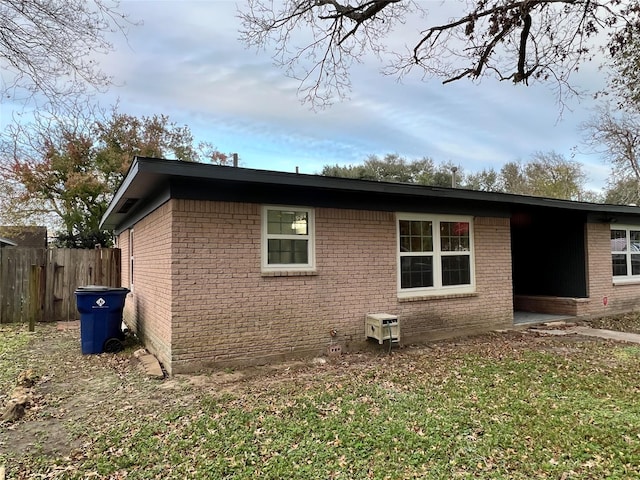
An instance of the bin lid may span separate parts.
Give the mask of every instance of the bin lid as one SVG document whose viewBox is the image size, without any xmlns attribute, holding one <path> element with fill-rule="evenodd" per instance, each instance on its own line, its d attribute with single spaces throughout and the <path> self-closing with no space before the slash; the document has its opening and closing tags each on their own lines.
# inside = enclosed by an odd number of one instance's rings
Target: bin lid
<svg viewBox="0 0 640 480">
<path fill-rule="evenodd" d="M 86 286 L 81 286 L 77 287 L 76 292 L 97 292 L 120 291 L 124 291 L 124 290 L 128 291 L 128 289 L 124 287 L 113 287 L 97 285 L 88 285 Z"/>
</svg>

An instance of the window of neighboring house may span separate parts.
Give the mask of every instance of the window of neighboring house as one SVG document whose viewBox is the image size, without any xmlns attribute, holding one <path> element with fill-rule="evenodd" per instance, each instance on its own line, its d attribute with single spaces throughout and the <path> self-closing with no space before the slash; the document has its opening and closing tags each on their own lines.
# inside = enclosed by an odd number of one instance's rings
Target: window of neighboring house
<svg viewBox="0 0 640 480">
<path fill-rule="evenodd" d="M 134 231 L 132 228 L 129 232 L 129 289 L 133 292 L 134 284 Z"/>
<path fill-rule="evenodd" d="M 473 243 L 473 225 L 471 217 L 454 217 L 435 215 L 398 214 L 398 292 L 401 297 L 463 293 L 471 293 L 475 291 Z"/>
<path fill-rule="evenodd" d="M 313 271 L 315 267 L 314 232 L 314 210 L 309 208 L 291 207 L 265 206 L 262 212 L 262 271 Z"/>
<path fill-rule="evenodd" d="M 617 226 L 611 228 L 611 241 L 612 269 L 613 279 L 615 283 L 623 283 L 626 281 L 640 281 L 640 226 L 632 226 L 628 227 L 615 225 Z"/>
</svg>

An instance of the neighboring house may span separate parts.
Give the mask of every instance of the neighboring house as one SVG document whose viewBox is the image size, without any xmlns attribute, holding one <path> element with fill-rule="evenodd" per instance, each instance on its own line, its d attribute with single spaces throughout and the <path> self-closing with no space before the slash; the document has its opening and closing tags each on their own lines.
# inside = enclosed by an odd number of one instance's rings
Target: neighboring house
<svg viewBox="0 0 640 480">
<path fill-rule="evenodd" d="M 32 248 L 47 248 L 47 229 L 43 226 L 0 226 L 0 236 L 14 243 L 14 246 Z"/>
<path fill-rule="evenodd" d="M 594 204 L 525 196 L 266 171 L 136 157 L 104 217 L 102 227 L 115 230 L 122 253 L 122 285 L 131 288 L 125 308 L 125 320 L 171 373 L 225 365 L 261 363 L 293 356 L 325 353 L 330 345 L 339 345 L 343 351 L 353 351 L 365 345 L 364 323 L 366 314 L 384 313 L 398 316 L 403 344 L 512 327 L 515 310 L 570 315 L 595 315 L 632 310 L 640 305 L 640 256 L 634 247 L 640 235 L 640 207 Z"/>
</svg>

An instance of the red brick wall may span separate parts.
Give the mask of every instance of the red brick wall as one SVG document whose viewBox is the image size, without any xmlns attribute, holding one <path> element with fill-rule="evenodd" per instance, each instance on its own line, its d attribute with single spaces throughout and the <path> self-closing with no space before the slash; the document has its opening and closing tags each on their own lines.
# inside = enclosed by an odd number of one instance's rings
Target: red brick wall
<svg viewBox="0 0 640 480">
<path fill-rule="evenodd" d="M 364 318 L 367 313 L 387 313 L 399 315 L 402 344 L 510 327 L 513 319 L 510 237 L 509 219 L 501 218 L 474 218 L 476 292 L 471 294 L 399 299 L 397 295 L 396 218 L 392 212 L 315 208 L 316 271 L 311 274 L 269 274 L 261 272 L 261 206 L 256 204 L 171 200 L 136 224 L 134 240 L 134 292 L 128 296 L 125 319 L 171 373 L 223 365 L 258 363 L 300 355 L 321 355 L 333 341 L 348 352 L 365 347 Z M 565 299 L 536 297 L 534 311 L 587 315 L 597 315 L 630 310 L 640 306 L 640 285 L 612 285 L 609 224 L 586 224 L 586 232 L 589 299 Z M 123 286 L 129 285 L 129 231 L 124 231 L 118 240 L 123 253 Z M 333 330 L 338 331 L 335 339 L 329 334 Z"/>
<path fill-rule="evenodd" d="M 587 307 L 580 311 L 579 314 L 600 315 L 631 311 L 640 308 L 640 284 L 614 285 L 612 273 L 610 225 L 590 223 L 587 227 L 588 260 L 589 278 L 589 293 L 590 301 Z M 605 296 L 608 300 L 605 307 L 603 300 Z"/>
<path fill-rule="evenodd" d="M 588 290 L 587 288 L 588 301 L 580 305 L 575 314 L 581 315 L 598 314 L 605 314 L 609 311 L 614 310 L 613 306 L 610 302 L 606 308 L 601 300 L 606 296 L 608 301 L 613 292 L 613 285 L 611 251 L 610 230 L 610 225 L 603 223 L 587 223 L 586 228 L 587 266 Z"/>
<path fill-rule="evenodd" d="M 476 218 L 475 225 L 476 294 L 409 301 L 397 298 L 396 224 L 394 213 L 319 208 L 315 210 L 316 228 L 316 273 L 311 275 L 272 276 L 261 273 L 260 242 L 261 205 L 179 200 L 172 200 L 173 227 L 172 232 L 171 290 L 173 294 L 171 338 L 172 370 L 176 372 L 215 365 L 262 362 L 292 356 L 324 353 L 331 341 L 336 341 L 346 350 L 359 349 L 364 343 L 364 318 L 366 313 L 390 313 L 400 316 L 402 343 L 506 327 L 512 324 L 511 269 L 509 224 L 507 219 Z M 136 294 L 139 303 L 148 292 L 139 290 L 138 270 L 142 267 L 136 267 Z M 152 228 L 146 233 L 136 224 L 136 244 L 143 235 L 152 235 Z M 136 263 L 158 261 L 158 253 L 145 259 L 136 257 Z M 333 340 L 329 333 L 334 328 L 339 334 Z"/>
<path fill-rule="evenodd" d="M 169 369 L 171 368 L 172 330 L 171 322 L 172 306 L 171 247 L 172 243 L 171 224 L 171 203 L 167 202 L 134 226 L 133 247 L 134 258 L 133 283 L 133 292 L 128 295 L 123 314 L 126 323 L 140 338 L 148 349 L 158 357 L 159 361 Z M 129 229 L 119 235 L 119 245 L 122 250 L 122 285 L 129 288 L 129 260 L 130 254 Z"/>
</svg>

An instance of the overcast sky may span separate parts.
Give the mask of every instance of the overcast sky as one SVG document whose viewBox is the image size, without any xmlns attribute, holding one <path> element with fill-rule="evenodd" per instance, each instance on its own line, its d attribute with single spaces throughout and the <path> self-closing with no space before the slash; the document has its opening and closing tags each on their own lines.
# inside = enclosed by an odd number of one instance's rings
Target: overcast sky
<svg viewBox="0 0 640 480">
<path fill-rule="evenodd" d="M 582 135 L 578 128 L 593 112 L 594 102 L 587 97 L 581 101 L 571 100 L 560 119 L 560 109 L 552 89 L 541 86 L 530 87 L 484 80 L 479 86 L 465 80 L 446 85 L 437 80 L 423 82 L 418 72 L 399 81 L 379 74 L 383 64 L 371 59 L 353 70 L 351 99 L 317 113 L 301 103 L 297 95 L 298 83 L 273 66 L 269 52 L 249 50 L 238 40 L 240 25 L 236 13 L 238 3 L 229 1 L 150 1 L 122 1 L 121 9 L 144 23 L 130 29 L 126 40 L 114 36 L 116 51 L 99 59 L 103 68 L 118 84 L 99 100 L 104 105 L 113 104 L 118 98 L 120 112 L 136 115 L 168 114 L 175 123 L 188 125 L 199 140 L 209 140 L 222 152 L 238 152 L 243 167 L 292 171 L 298 166 L 303 173 L 318 173 L 325 164 L 359 163 L 371 154 L 397 153 L 409 159 L 432 157 L 436 162 L 451 161 L 462 166 L 467 173 L 490 167 L 498 169 L 507 161 L 526 160 L 536 151 L 555 151 L 570 159 L 573 147 L 580 147 Z M 603 188 L 609 170 L 597 156 L 578 153 L 575 159 L 583 163 L 590 178 L 589 188 Z M 584 69 L 573 79 L 579 88 L 596 88 L 601 85 L 600 75 L 595 65 Z"/>
</svg>

